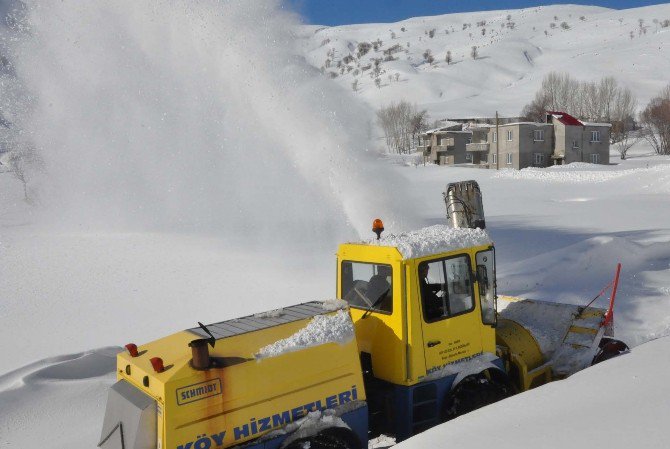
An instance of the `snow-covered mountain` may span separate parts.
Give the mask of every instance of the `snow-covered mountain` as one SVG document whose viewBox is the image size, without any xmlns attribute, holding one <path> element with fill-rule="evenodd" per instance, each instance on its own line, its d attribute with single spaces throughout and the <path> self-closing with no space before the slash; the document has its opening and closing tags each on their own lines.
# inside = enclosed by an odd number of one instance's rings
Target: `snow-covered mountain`
<svg viewBox="0 0 670 449">
<path fill-rule="evenodd" d="M 613 76 L 637 96 L 640 104 L 644 104 L 667 83 L 670 63 L 670 3 L 634 9 L 618 10 L 590 6 L 560 5 L 501 11 L 477 12 L 413 18 L 395 23 L 352 25 L 333 27 L 304 27 L 302 34 L 302 49 L 311 64 L 348 89 L 357 81 L 357 96 L 376 109 L 393 101 L 405 99 L 427 109 L 434 119 L 453 117 L 494 116 L 496 109 L 503 115 L 516 116 L 538 89 L 545 74 L 552 71 L 563 71 L 580 80 L 598 80 L 604 76 Z M 381 59 L 380 89 L 374 83 L 374 59 Z M 359 46 L 374 45 L 366 54 L 360 55 Z M 424 55 L 428 49 L 435 61 L 430 64 Z M 477 47 L 477 60 L 471 57 L 473 45 Z M 448 51 L 451 55 L 451 64 L 445 61 Z M 383 61 L 390 53 L 394 60 Z"/>
</svg>

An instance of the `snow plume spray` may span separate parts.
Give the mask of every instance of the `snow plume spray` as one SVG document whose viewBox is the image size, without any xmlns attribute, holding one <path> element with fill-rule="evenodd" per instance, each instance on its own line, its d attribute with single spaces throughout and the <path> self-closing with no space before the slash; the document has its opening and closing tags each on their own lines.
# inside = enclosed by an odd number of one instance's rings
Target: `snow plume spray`
<svg viewBox="0 0 670 449">
<path fill-rule="evenodd" d="M 226 235 L 235 241 L 303 243 L 331 247 L 340 239 L 369 234 L 369 219 L 378 215 L 399 225 L 403 219 L 391 204 L 409 204 L 401 198 L 404 187 L 389 188 L 390 169 L 376 158 L 373 127 L 374 111 L 359 105 L 351 93 L 324 78 L 298 55 L 299 33 L 308 33 L 293 14 L 284 10 L 278 1 L 196 1 L 192 0 L 87 2 L 67 1 L 30 1 L 17 5 L 2 32 L 2 50 L 11 63 L 2 88 L 4 97 L 22 100 L 5 101 L 3 113 L 20 136 L 40 150 L 48 171 L 42 182 L 42 204 L 68 223 L 125 227 L 133 229 L 182 230 Z"/>
</svg>

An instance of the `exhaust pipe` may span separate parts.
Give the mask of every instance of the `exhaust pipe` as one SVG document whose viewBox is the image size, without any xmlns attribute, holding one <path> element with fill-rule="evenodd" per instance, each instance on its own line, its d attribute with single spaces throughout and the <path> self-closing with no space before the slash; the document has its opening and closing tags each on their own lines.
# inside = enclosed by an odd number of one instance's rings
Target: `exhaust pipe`
<svg viewBox="0 0 670 449">
<path fill-rule="evenodd" d="M 211 362 L 208 346 L 209 342 L 209 339 L 195 339 L 189 343 L 189 347 L 191 347 L 192 353 L 192 357 L 191 364 L 194 369 L 201 370 L 206 370 L 210 368 Z"/>
<path fill-rule="evenodd" d="M 446 208 L 447 222 L 454 228 L 475 228 L 486 229 L 483 207 L 482 195 L 477 181 L 471 180 L 454 183 L 450 183 L 447 187 L 447 191 L 443 193 Z"/>
</svg>

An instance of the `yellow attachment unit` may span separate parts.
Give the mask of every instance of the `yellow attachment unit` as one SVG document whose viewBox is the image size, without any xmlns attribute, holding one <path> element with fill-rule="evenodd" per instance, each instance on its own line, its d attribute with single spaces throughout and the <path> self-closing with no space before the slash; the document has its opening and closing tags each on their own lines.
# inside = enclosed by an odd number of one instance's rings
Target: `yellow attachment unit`
<svg viewBox="0 0 670 449">
<path fill-rule="evenodd" d="M 529 331 L 517 322 L 507 319 L 499 319 L 496 331 L 496 343 L 506 349 L 509 360 L 515 369 L 508 371 L 515 377 L 514 381 L 523 392 L 531 388 L 551 381 L 551 367 L 545 364 L 544 357 L 539 346 Z"/>
<path fill-rule="evenodd" d="M 100 446 L 105 449 L 116 439 L 114 426 L 122 422 L 126 438 L 123 448 L 132 448 L 138 437 L 131 435 L 134 428 L 142 438 L 154 440 L 150 447 L 175 449 L 218 448 L 237 445 L 282 428 L 314 411 L 334 408 L 346 404 L 349 409 L 366 400 L 352 321 L 345 303 L 340 301 L 306 303 L 267 313 L 230 320 L 180 332 L 136 348 L 135 357 L 130 351 L 119 354 L 117 361 L 118 393 L 110 392 Z M 122 421 L 146 414 L 146 407 L 155 407 L 155 420 L 144 419 L 139 423 Z M 112 393 L 121 397 L 112 402 Z"/>
</svg>

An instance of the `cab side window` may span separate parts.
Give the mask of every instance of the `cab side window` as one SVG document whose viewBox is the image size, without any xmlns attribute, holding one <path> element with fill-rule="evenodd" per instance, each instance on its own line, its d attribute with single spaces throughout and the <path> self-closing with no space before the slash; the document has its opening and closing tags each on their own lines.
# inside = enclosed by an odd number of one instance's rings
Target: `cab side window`
<svg viewBox="0 0 670 449">
<path fill-rule="evenodd" d="M 474 309 L 470 264 L 469 256 L 464 255 L 444 259 L 421 263 L 418 268 L 421 298 L 425 322 L 432 322 L 465 313 Z"/>
<path fill-rule="evenodd" d="M 392 313 L 392 286 L 393 278 L 391 265 L 347 261 L 343 261 L 341 267 L 341 287 L 342 299 L 348 302 L 351 307 L 375 311 L 389 314 Z"/>
</svg>

